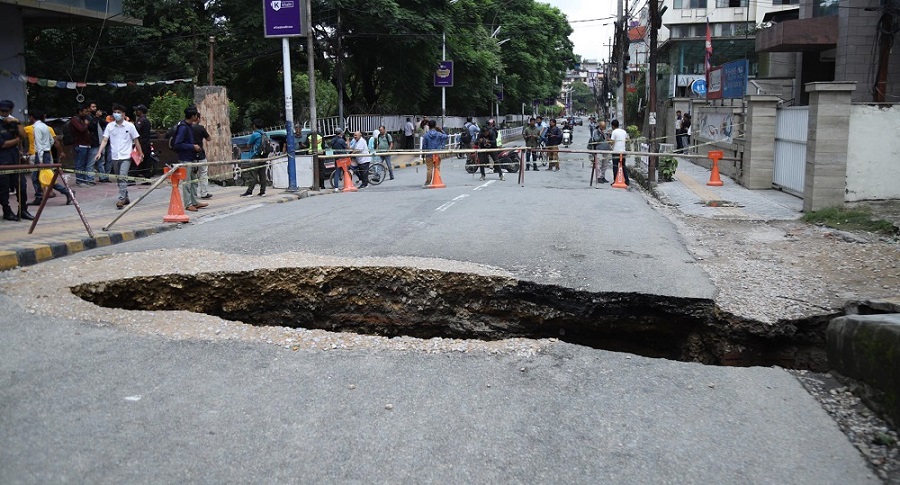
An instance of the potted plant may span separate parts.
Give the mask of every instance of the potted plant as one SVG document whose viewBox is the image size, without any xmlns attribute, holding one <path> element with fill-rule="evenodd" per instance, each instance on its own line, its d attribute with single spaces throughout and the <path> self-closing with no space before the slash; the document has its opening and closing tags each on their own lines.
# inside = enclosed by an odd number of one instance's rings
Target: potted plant
<svg viewBox="0 0 900 485">
<path fill-rule="evenodd" d="M 660 159 L 658 171 L 659 173 L 659 180 L 662 182 L 667 182 L 672 181 L 678 165 L 678 162 L 676 158 L 672 156 L 666 156 Z"/>
</svg>

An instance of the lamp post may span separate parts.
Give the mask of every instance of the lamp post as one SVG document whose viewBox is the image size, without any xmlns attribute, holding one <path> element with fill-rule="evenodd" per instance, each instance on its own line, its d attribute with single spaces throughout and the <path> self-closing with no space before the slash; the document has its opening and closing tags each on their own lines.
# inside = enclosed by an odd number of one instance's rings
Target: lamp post
<svg viewBox="0 0 900 485">
<path fill-rule="evenodd" d="M 442 107 L 441 126 L 443 130 L 445 124 L 446 112 L 446 87 L 442 85 L 441 89 L 442 93 Z M 446 61 L 446 29 L 442 33 L 442 61 Z M 458 2 L 460 0 L 449 0 L 447 5 L 452 5 Z"/>
</svg>

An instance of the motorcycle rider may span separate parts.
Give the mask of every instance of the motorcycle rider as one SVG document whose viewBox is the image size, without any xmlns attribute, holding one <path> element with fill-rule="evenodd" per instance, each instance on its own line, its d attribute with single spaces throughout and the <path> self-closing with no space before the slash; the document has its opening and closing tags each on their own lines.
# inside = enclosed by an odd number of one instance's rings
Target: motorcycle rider
<svg viewBox="0 0 900 485">
<path fill-rule="evenodd" d="M 497 147 L 497 140 L 498 132 L 496 128 L 494 119 L 490 119 L 485 127 L 480 131 L 477 143 L 478 147 L 489 149 Z M 485 167 L 488 163 L 490 157 L 490 165 L 495 173 L 499 173 L 499 178 L 502 182 L 504 179 L 502 171 L 499 165 L 495 163 L 496 159 L 496 152 L 484 152 L 479 154 L 480 169 L 481 175 L 480 180 L 485 180 Z"/>
</svg>

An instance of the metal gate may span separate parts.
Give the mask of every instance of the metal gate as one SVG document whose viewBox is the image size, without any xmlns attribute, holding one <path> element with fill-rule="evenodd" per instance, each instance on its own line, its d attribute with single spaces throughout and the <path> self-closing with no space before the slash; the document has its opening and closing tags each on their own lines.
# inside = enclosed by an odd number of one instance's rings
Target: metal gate
<svg viewBox="0 0 900 485">
<path fill-rule="evenodd" d="M 773 177 L 773 185 L 780 187 L 785 191 L 801 197 L 803 196 L 805 176 L 806 149 L 808 133 L 808 123 L 809 107 L 794 107 L 778 108 L 776 116 L 775 155 Z"/>
</svg>

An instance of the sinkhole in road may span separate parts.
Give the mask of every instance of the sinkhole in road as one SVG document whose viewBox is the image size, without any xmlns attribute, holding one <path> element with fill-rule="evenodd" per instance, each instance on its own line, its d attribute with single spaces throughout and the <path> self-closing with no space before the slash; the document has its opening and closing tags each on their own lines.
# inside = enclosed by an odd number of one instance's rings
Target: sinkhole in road
<svg viewBox="0 0 900 485">
<path fill-rule="evenodd" d="M 832 315 L 770 324 L 739 318 L 718 309 L 713 300 L 632 293 L 590 292 L 504 277 L 403 267 L 320 267 L 261 269 L 250 271 L 148 276 L 82 284 L 71 288 L 76 296 L 100 306 L 130 310 L 180 310 L 202 313 L 253 325 L 316 329 L 384 336 L 436 337 L 493 340 L 516 337 L 553 338 L 601 349 L 626 352 L 647 356 L 718 365 L 770 365 L 815 370 L 825 370 L 824 329 Z"/>
</svg>

